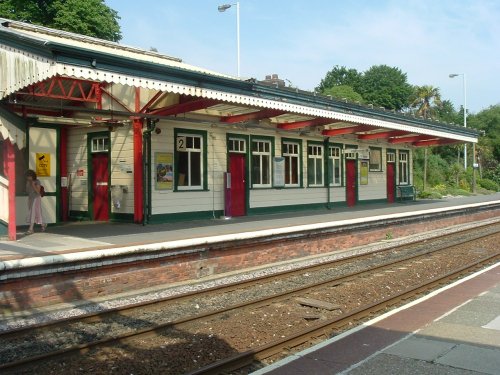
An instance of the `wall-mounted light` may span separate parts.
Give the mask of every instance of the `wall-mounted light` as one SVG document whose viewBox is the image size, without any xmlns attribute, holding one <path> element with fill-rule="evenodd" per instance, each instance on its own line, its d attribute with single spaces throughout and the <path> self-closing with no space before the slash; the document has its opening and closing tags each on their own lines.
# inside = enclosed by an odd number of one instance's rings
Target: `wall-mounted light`
<svg viewBox="0 0 500 375">
<path fill-rule="evenodd" d="M 96 59 L 92 59 L 91 64 L 91 65 L 94 69 L 95 67 L 96 69 L 97 63 Z"/>
</svg>

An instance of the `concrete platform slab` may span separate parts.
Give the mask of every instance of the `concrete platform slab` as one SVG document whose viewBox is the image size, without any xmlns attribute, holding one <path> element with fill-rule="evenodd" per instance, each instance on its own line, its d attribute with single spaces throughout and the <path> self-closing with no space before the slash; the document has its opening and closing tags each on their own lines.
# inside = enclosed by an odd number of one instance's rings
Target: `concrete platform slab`
<svg viewBox="0 0 500 375">
<path fill-rule="evenodd" d="M 500 335 L 494 335 L 491 331 L 484 328 L 464 325 L 457 323 L 452 324 L 441 322 L 436 322 L 428 327 L 419 331 L 419 335 L 424 336 L 429 338 L 471 343 L 471 344 L 496 346 L 500 347 Z"/>
<path fill-rule="evenodd" d="M 480 327 L 486 325 L 495 318 L 498 314 L 500 310 L 495 310 L 483 311 L 486 309 L 478 309 L 470 308 L 468 305 L 467 308 L 460 309 L 456 314 L 451 314 L 439 320 L 444 323 L 457 324 L 464 324 L 464 325 Z"/>
<path fill-rule="evenodd" d="M 460 369 L 438 364 L 426 362 L 426 361 L 400 357 L 387 354 L 380 354 L 349 372 L 349 375 L 377 375 L 386 374 L 409 375 L 421 374 L 430 375 L 479 375 L 477 372 L 468 370 Z"/>
<path fill-rule="evenodd" d="M 434 340 L 412 336 L 411 338 L 407 339 L 396 345 L 384 350 L 384 353 L 394 355 L 401 357 L 427 361 L 433 361 L 452 349 L 457 344 Z"/>
<path fill-rule="evenodd" d="M 464 344 L 460 344 L 442 357 L 436 360 L 436 363 L 456 368 L 479 372 L 486 374 L 496 375 L 500 374 L 500 349 L 490 349 Z"/>
<path fill-rule="evenodd" d="M 496 330 L 500 331 L 500 315 L 498 316 L 487 324 L 481 327 L 483 328 Z"/>
</svg>

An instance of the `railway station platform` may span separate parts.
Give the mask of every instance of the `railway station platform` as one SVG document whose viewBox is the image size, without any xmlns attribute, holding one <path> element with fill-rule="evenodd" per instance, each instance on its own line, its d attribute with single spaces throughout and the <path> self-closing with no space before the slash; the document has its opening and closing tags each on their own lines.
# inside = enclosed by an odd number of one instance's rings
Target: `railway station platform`
<svg viewBox="0 0 500 375">
<path fill-rule="evenodd" d="M 438 230 L 460 230 L 461 226 L 473 227 L 487 222 L 500 221 L 500 193 L 489 195 L 398 203 L 361 205 L 353 208 L 336 208 L 329 210 L 245 217 L 226 220 L 221 219 L 149 225 L 79 222 L 49 227 L 46 232 L 25 236 L 14 242 L 5 240 L 0 241 L 0 300 L 3 305 L 0 316 L 14 317 L 27 311 L 40 310 L 58 305 L 79 306 L 83 304 L 104 308 L 102 302 L 133 294 L 142 294 L 147 290 L 171 288 L 189 283 L 204 286 L 236 274 L 251 278 L 270 269 L 298 268 L 303 260 L 319 264 L 328 256 L 331 260 L 374 250 L 365 245 L 384 246 L 395 246 L 411 237 L 429 238 L 431 232 L 439 236 Z"/>
<path fill-rule="evenodd" d="M 24 235 L 20 232 L 18 241 L 0 240 L 0 261 L 48 256 L 58 254 L 65 254 L 102 249 L 114 249 L 127 246 L 138 246 L 200 238 L 208 238 L 221 235 L 233 235 L 244 233 L 294 227 L 294 226 L 337 222 L 341 224 L 349 220 L 362 220 L 380 217 L 393 217 L 431 210 L 450 210 L 458 206 L 477 204 L 500 203 L 500 193 L 489 195 L 483 195 L 464 197 L 455 197 L 436 200 L 420 200 L 389 204 L 381 203 L 360 205 L 353 207 L 336 207 L 330 210 L 301 211 L 290 213 L 252 216 L 233 218 L 229 220 L 219 219 L 162 224 L 142 225 L 126 223 L 73 222 L 57 226 L 51 226 L 43 233 L 38 232 L 32 235 Z"/>
<path fill-rule="evenodd" d="M 252 375 L 308 375 L 345 374 L 354 375 L 377 374 L 500 374 L 500 262 L 489 267 L 386 314 L 322 343 L 255 372 Z"/>
</svg>

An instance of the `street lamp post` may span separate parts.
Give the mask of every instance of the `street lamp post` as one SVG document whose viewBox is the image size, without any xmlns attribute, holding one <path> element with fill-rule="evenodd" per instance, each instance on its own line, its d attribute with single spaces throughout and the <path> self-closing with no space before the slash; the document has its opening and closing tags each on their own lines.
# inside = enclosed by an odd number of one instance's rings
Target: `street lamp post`
<svg viewBox="0 0 500 375">
<path fill-rule="evenodd" d="M 463 78 L 463 85 L 464 105 L 464 113 L 463 118 L 464 116 L 464 127 L 467 127 L 467 106 L 466 85 L 466 74 L 464 73 L 455 73 L 453 74 L 449 74 L 449 78 L 453 78 L 461 75 Z M 467 144 L 464 144 L 464 168 L 467 169 Z"/>
<path fill-rule="evenodd" d="M 220 12 L 224 12 L 228 9 L 232 7 L 234 5 L 236 5 L 237 20 L 237 76 L 240 77 L 240 7 L 239 2 L 234 3 L 236 4 L 225 4 L 218 6 L 218 11 Z"/>
</svg>

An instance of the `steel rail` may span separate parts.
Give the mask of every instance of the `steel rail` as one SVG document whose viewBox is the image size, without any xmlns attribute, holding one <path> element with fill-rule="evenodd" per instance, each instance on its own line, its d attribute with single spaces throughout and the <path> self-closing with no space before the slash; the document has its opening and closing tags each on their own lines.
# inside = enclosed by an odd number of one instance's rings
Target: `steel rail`
<svg viewBox="0 0 500 375">
<path fill-rule="evenodd" d="M 235 371 L 251 365 L 256 360 L 261 361 L 272 356 L 276 355 L 295 347 L 317 339 L 321 337 L 329 338 L 332 332 L 338 331 L 350 323 L 367 319 L 374 314 L 431 290 L 439 286 L 457 278 L 463 274 L 468 273 L 500 257 L 500 253 L 498 253 L 479 260 L 458 270 L 452 271 L 442 276 L 437 277 L 401 292 L 388 299 L 384 299 L 363 307 L 348 312 L 333 319 L 303 330 L 283 339 L 268 343 L 259 347 L 213 363 L 209 365 L 188 373 L 187 375 L 202 375 L 219 374 L 231 371 Z"/>
</svg>

